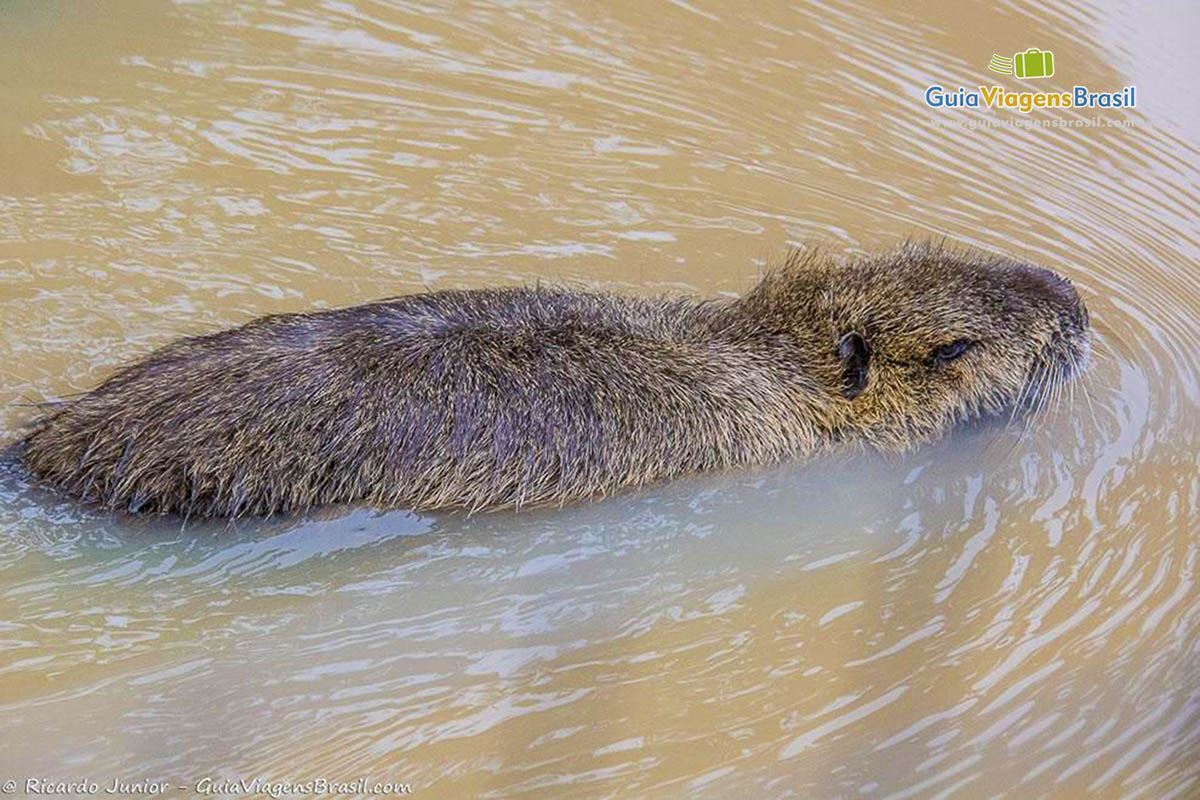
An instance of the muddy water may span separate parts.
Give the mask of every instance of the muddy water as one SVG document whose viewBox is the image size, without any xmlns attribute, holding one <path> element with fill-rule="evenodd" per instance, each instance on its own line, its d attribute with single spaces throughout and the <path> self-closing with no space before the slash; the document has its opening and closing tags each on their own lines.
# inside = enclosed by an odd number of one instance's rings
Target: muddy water
<svg viewBox="0 0 1200 800">
<path fill-rule="evenodd" d="M 1044 263 L 1073 277 L 1094 313 L 1097 353 L 1086 379 L 1032 426 L 979 425 L 904 458 L 859 456 L 688 480 L 564 511 L 470 517 L 340 510 L 228 529 L 96 514 L 6 473 L 0 492 L 0 776 L 195 783 L 209 779 L 404 781 L 424 797 L 1193 797 L 1200 794 L 1200 642 L 1197 312 L 1200 307 L 1200 116 L 1191 87 L 1200 22 L 1194 7 L 995 6 L 723 5 L 714 2 L 442 5 L 286 2 L 64 4 L 26 1 L 0 4 L 0 413 L 5 442 L 32 416 L 28 403 L 88 389 L 123 361 L 179 335 L 213 331 L 267 313 L 346 304 L 420 289 L 545 282 L 637 292 L 737 293 L 791 243 L 862 249 L 934 235 Z M 1123 124 L 1025 129 L 948 123 L 1016 118 L 1012 112 L 930 110 L 921 102 L 926 85 L 1039 88 L 987 72 L 988 57 L 1034 46 L 1053 50 L 1058 71 L 1044 89 L 1139 87 L 1133 112 L 1041 112 L 1038 119 L 1115 120 Z"/>
</svg>

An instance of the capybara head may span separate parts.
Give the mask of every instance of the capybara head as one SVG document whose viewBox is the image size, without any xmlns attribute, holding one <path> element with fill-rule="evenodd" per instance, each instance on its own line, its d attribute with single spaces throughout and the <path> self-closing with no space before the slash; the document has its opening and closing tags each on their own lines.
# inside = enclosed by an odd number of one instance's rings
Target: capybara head
<svg viewBox="0 0 1200 800">
<path fill-rule="evenodd" d="M 941 433 L 958 421 L 1038 405 L 1081 369 L 1089 354 L 1088 312 L 1070 281 L 1052 272 L 1010 259 L 926 244 L 910 245 L 882 256 L 835 260 L 813 253 L 797 253 L 745 298 L 749 310 L 787 329 L 810 360 L 810 369 L 830 394 L 846 403 L 841 433 L 887 449 L 902 449 Z"/>
</svg>

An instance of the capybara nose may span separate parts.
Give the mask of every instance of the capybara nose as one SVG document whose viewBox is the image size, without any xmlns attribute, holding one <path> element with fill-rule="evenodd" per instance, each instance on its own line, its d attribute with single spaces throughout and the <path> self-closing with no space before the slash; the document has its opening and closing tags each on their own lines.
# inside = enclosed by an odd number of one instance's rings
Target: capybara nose
<svg viewBox="0 0 1200 800">
<path fill-rule="evenodd" d="M 1025 268 L 1030 275 L 1032 283 L 1036 290 L 1064 304 L 1072 305 L 1078 302 L 1078 294 L 1069 280 L 1050 270 L 1039 267 L 1030 266 Z"/>
<path fill-rule="evenodd" d="M 1086 327 L 1088 320 L 1087 312 L 1080 296 L 1070 280 L 1049 269 L 1023 264 L 1018 271 L 1016 288 L 1020 291 L 1028 292 L 1060 307 L 1065 311 L 1082 327 Z"/>
<path fill-rule="evenodd" d="M 1036 273 L 1040 288 L 1040 293 L 1063 309 L 1063 323 L 1080 331 L 1087 329 L 1087 309 L 1074 284 L 1054 271 L 1043 269 L 1039 266 L 1034 266 L 1029 269 Z"/>
</svg>

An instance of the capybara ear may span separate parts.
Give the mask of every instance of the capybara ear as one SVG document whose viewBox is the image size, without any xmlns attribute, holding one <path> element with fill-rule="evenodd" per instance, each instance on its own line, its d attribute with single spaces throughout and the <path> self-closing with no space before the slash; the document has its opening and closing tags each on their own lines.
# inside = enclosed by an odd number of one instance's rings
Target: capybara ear
<svg viewBox="0 0 1200 800">
<path fill-rule="evenodd" d="M 838 354 L 843 363 L 843 382 L 842 393 L 848 399 L 853 399 L 866 388 L 868 380 L 868 369 L 870 357 L 870 349 L 864 337 L 856 331 L 851 331 L 841 338 L 838 345 Z"/>
</svg>

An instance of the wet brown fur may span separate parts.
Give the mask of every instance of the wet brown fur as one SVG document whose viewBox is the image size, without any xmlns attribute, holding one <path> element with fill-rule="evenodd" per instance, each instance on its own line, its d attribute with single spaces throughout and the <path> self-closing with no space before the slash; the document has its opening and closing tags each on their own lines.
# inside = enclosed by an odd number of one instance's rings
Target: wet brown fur
<svg viewBox="0 0 1200 800">
<path fill-rule="evenodd" d="M 385 507 L 479 509 L 567 502 L 688 473 L 773 462 L 849 444 L 904 450 L 979 414 L 1007 412 L 1069 376 L 1087 356 L 1087 313 L 1065 279 L 1009 259 L 929 245 L 909 245 L 885 255 L 845 259 L 798 251 L 740 299 L 639 298 L 545 288 L 511 288 L 417 294 L 340 310 L 271 316 L 217 334 L 179 340 L 122 369 L 94 390 L 45 414 L 24 440 L 25 463 L 36 476 L 106 508 L 212 516 L 263 515 L 345 501 Z M 849 334 L 859 335 L 861 372 L 854 373 L 839 343 Z M 969 339 L 971 349 L 948 364 L 935 359 L 938 346 Z M 857 395 L 847 385 L 862 377 Z"/>
</svg>

